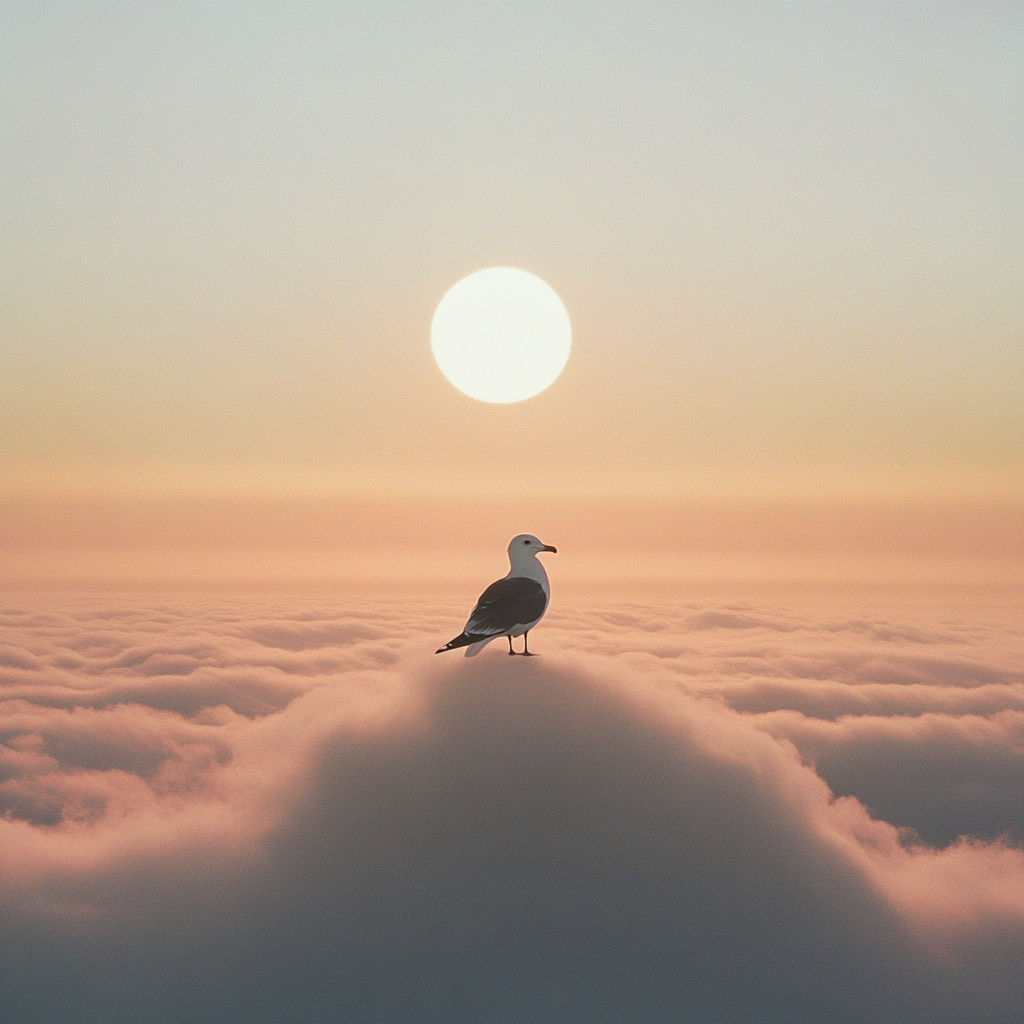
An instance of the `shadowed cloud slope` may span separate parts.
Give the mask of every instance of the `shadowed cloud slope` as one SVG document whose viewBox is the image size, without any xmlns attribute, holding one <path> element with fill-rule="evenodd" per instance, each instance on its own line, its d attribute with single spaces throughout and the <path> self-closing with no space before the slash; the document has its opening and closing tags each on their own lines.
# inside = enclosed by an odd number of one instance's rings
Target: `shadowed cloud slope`
<svg viewBox="0 0 1024 1024">
<path fill-rule="evenodd" d="M 7 597 L 0 608 L 7 645 L 0 650 L 0 885 L 5 1021 L 34 1021 L 834 1021 L 1013 1022 L 1024 1012 L 1019 963 L 1024 953 L 1024 693 L 1013 602 L 962 610 L 902 602 L 868 613 L 851 600 L 715 602 L 682 594 L 657 603 L 583 602 L 571 615 L 556 607 L 535 639 L 543 657 L 528 661 L 489 651 L 473 662 L 425 654 L 463 612 L 462 603 L 311 597 Z"/>
</svg>

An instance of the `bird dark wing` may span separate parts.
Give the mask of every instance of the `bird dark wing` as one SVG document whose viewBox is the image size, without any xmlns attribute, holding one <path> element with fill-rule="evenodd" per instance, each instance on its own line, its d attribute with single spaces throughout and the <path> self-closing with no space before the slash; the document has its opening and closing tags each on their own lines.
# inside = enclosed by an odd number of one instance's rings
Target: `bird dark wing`
<svg viewBox="0 0 1024 1024">
<path fill-rule="evenodd" d="M 547 597 L 542 587 L 537 581 L 524 577 L 512 577 L 499 580 L 488 587 L 480 597 L 465 628 L 465 634 L 488 636 L 501 635 L 516 626 L 531 623 L 540 618 L 546 608 Z"/>
</svg>

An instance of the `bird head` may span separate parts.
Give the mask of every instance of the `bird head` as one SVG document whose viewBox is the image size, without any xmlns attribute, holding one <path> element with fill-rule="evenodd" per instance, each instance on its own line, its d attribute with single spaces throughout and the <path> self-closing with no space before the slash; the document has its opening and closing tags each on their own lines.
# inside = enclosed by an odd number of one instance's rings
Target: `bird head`
<svg viewBox="0 0 1024 1024">
<path fill-rule="evenodd" d="M 522 534 L 513 538 L 508 547 L 508 553 L 511 564 L 515 564 L 528 557 L 533 557 L 542 552 L 549 552 L 556 553 L 557 549 L 555 547 L 543 544 L 538 538 L 532 535 Z"/>
</svg>

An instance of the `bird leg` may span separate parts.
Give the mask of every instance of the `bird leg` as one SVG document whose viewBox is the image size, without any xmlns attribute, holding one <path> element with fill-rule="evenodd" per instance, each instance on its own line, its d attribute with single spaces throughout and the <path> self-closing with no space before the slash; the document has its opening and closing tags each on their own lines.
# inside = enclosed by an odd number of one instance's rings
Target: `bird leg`
<svg viewBox="0 0 1024 1024">
<path fill-rule="evenodd" d="M 507 638 L 509 643 L 509 650 L 508 654 L 512 656 L 516 655 L 521 656 L 534 656 L 532 652 L 529 652 L 527 639 L 528 635 L 528 632 L 523 634 L 524 642 L 524 650 L 521 652 L 517 652 L 513 649 L 512 636 L 507 634 Z"/>
</svg>

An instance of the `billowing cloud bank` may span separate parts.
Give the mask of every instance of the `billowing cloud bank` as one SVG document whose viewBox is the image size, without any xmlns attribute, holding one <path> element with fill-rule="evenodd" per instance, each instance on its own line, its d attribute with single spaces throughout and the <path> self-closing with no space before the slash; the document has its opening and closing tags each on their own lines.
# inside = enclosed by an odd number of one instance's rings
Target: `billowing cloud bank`
<svg viewBox="0 0 1024 1024">
<path fill-rule="evenodd" d="M 0 882 L 4 1021 L 460 1021 L 529 1022 L 788 1021 L 1013 1022 L 1024 1016 L 1024 685 L 1013 604 L 960 612 L 939 606 L 852 613 L 848 601 L 796 608 L 780 599 L 754 606 L 672 598 L 655 604 L 580 602 L 572 613 L 556 608 L 533 639 L 541 658 L 510 659 L 497 647 L 472 660 L 426 654 L 461 626 L 463 605 L 317 598 L 6 598 L 1 602 Z"/>
</svg>

